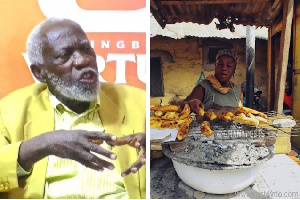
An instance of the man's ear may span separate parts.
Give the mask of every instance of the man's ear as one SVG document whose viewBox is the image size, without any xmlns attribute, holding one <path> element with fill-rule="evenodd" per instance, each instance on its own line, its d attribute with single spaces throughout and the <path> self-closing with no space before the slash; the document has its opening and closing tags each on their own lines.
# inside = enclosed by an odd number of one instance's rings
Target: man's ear
<svg viewBox="0 0 300 200">
<path fill-rule="evenodd" d="M 32 73 L 37 80 L 41 82 L 46 82 L 46 79 L 44 75 L 42 67 L 44 66 L 42 65 L 31 64 L 30 67 Z"/>
</svg>

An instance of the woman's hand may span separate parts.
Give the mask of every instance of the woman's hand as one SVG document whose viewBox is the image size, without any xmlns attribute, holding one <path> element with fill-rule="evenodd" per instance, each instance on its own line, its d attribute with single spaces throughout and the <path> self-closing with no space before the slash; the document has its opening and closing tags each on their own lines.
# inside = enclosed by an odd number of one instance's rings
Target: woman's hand
<svg viewBox="0 0 300 200">
<path fill-rule="evenodd" d="M 192 111 L 197 114 L 199 113 L 199 111 L 200 107 L 204 109 L 204 105 L 201 100 L 197 99 L 193 99 L 186 102 L 189 104 L 191 111 Z"/>
<path fill-rule="evenodd" d="M 50 155 L 54 155 L 62 158 L 66 158 L 74 160 L 86 166 L 95 170 L 103 170 L 104 168 L 115 169 L 113 164 L 102 159 L 92 153 L 93 152 L 97 153 L 111 159 L 115 160 L 117 156 L 111 152 L 92 142 L 92 141 L 97 140 L 112 142 L 116 141 L 116 136 L 109 135 L 101 132 L 80 130 L 57 130 L 55 131 L 49 132 L 38 136 L 31 139 L 23 142 L 20 146 L 18 161 L 21 166 L 26 170 L 30 169 L 34 163 L 45 157 Z"/>
<path fill-rule="evenodd" d="M 136 173 L 146 162 L 146 134 L 144 133 L 138 133 L 134 134 L 122 137 L 117 139 L 114 143 L 114 145 L 124 145 L 126 144 L 139 150 L 139 155 L 137 161 L 134 163 L 127 169 L 122 172 L 122 175 L 123 177 L 128 175 L 131 173 Z"/>
<path fill-rule="evenodd" d="M 205 106 L 204 105 L 202 102 L 205 92 L 205 91 L 204 87 L 200 84 L 199 84 L 197 85 L 196 85 L 190 95 L 188 95 L 184 102 L 189 104 L 191 111 L 197 114 L 199 113 L 199 108 L 202 107 L 204 109 Z"/>
</svg>

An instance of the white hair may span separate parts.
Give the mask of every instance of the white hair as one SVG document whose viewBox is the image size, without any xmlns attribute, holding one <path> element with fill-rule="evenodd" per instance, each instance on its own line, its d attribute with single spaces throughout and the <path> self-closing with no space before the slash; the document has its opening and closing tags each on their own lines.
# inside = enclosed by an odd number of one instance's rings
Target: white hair
<svg viewBox="0 0 300 200">
<path fill-rule="evenodd" d="M 42 32 L 43 28 L 49 26 L 54 26 L 55 24 L 59 24 L 65 21 L 71 21 L 71 20 L 63 18 L 58 18 L 52 17 L 45 20 L 39 24 L 35 26 L 31 32 L 28 37 L 26 46 L 27 50 L 27 54 L 30 62 L 33 64 L 39 65 L 44 63 L 43 57 L 42 55 L 45 42 L 45 36 Z M 78 25 L 79 26 L 77 23 L 72 21 L 73 23 Z"/>
</svg>

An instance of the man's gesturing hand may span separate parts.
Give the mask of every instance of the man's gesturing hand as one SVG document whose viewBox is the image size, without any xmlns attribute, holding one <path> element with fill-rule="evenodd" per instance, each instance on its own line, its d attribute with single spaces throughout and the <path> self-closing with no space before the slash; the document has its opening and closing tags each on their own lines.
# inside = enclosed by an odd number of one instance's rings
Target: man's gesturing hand
<svg viewBox="0 0 300 200">
<path fill-rule="evenodd" d="M 46 133 L 23 142 L 20 147 L 18 161 L 21 166 L 26 170 L 30 168 L 34 163 L 45 157 L 49 155 L 55 155 L 62 158 L 66 158 L 74 160 L 79 162 L 87 167 L 97 170 L 101 170 L 105 168 L 111 169 L 115 168 L 113 164 L 102 159 L 90 152 L 94 152 L 114 160 L 116 159 L 116 155 L 109 151 L 96 144 L 92 143 L 92 140 L 104 140 L 109 142 L 113 142 L 116 140 L 116 136 L 114 136 L 95 131 L 75 130 L 70 131 L 66 130 L 57 130 L 50 132 Z"/>
<path fill-rule="evenodd" d="M 122 176 L 126 176 L 130 174 L 131 173 L 136 173 L 146 162 L 146 134 L 144 133 L 138 133 L 134 134 L 126 136 L 119 138 L 114 142 L 112 143 L 115 145 L 124 145 L 126 144 L 138 149 L 139 151 L 139 156 L 136 162 L 132 164 L 129 168 L 122 172 Z"/>
</svg>

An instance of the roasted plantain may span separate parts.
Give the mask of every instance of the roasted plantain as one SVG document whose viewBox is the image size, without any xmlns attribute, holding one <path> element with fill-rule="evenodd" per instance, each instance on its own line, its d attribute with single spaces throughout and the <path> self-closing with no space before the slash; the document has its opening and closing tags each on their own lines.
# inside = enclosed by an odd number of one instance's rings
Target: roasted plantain
<svg viewBox="0 0 300 200">
<path fill-rule="evenodd" d="M 214 112 L 205 112 L 204 117 L 205 115 L 208 119 L 209 117 L 209 120 L 213 120 L 217 118 L 217 117 Z"/>
<path fill-rule="evenodd" d="M 267 117 L 268 116 L 263 113 L 253 109 L 243 106 L 238 106 L 237 109 L 237 111 L 241 112 L 246 114 L 249 113 L 260 116 L 260 117 L 267 118 Z"/>
<path fill-rule="evenodd" d="M 177 112 L 179 109 L 179 107 L 175 105 L 165 105 L 163 106 L 159 106 L 151 107 L 150 110 L 152 111 L 156 111 L 171 112 Z"/>
<path fill-rule="evenodd" d="M 238 123 L 251 125 L 254 126 L 258 126 L 259 124 L 259 120 L 255 119 L 256 118 L 247 117 L 244 113 L 240 113 L 239 115 L 232 117 L 232 120 Z"/>
<path fill-rule="evenodd" d="M 200 129 L 203 134 L 207 136 L 211 136 L 213 133 L 210 127 L 210 123 L 207 121 L 203 121 L 200 126 Z"/>
<path fill-rule="evenodd" d="M 183 119 L 189 116 L 190 112 L 190 108 L 188 104 L 185 104 L 183 111 L 180 113 L 178 117 L 179 119 Z"/>
<path fill-rule="evenodd" d="M 163 117 L 162 115 L 162 119 L 169 120 L 177 120 L 179 116 L 177 112 L 166 112 L 166 113 Z"/>
<path fill-rule="evenodd" d="M 189 132 L 189 124 L 185 123 L 184 123 L 180 125 L 179 125 L 177 134 L 177 138 L 179 141 L 184 140 L 187 136 Z"/>
<path fill-rule="evenodd" d="M 200 107 L 197 114 L 201 117 L 204 116 L 204 109 Z"/>
<path fill-rule="evenodd" d="M 222 120 L 225 121 L 230 121 L 231 120 L 231 116 L 230 115 L 226 115 L 226 113 L 220 113 L 222 114 L 218 114 L 217 117 L 217 118 Z"/>
</svg>

